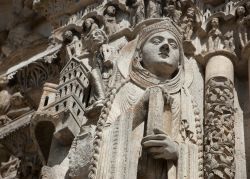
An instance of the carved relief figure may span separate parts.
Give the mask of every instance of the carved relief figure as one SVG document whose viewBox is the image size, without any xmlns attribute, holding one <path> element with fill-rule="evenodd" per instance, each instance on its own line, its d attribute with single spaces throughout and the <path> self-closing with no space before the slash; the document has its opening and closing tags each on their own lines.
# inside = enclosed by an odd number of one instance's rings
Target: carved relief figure
<svg viewBox="0 0 250 179">
<path fill-rule="evenodd" d="M 109 35 L 113 34 L 119 30 L 119 24 L 118 26 L 116 17 L 117 13 L 117 10 L 115 6 L 114 5 L 110 5 L 105 9 L 104 14 L 105 22 L 107 30 L 107 34 Z"/>
<path fill-rule="evenodd" d="M 0 6 L 1 15 L 7 14 L 6 19 L 0 20 L 0 55 L 0 74 L 6 75 L 12 80 L 0 76 L 0 146 L 4 145 L 19 159 L 12 157 L 0 166 L 0 178 L 20 178 L 30 179 L 37 178 L 58 179 L 64 178 L 103 179 L 208 179 L 227 178 L 244 179 L 246 163 L 250 164 L 244 155 L 249 153 L 246 139 L 244 142 L 244 123 L 249 111 L 245 96 L 247 80 L 240 77 L 247 74 L 247 62 L 250 33 L 250 3 L 245 0 L 86 0 L 65 1 L 30 0 L 5 0 Z M 234 84 L 234 73 L 245 73 L 238 75 Z M 207 45 L 207 52 L 203 53 L 202 48 Z M 53 126 L 45 125 L 53 121 Z M 42 128 L 36 128 L 39 122 Z M 0 150 L 0 160 L 3 155 Z M 203 14 L 203 20 L 199 19 Z M 198 105 L 194 99 L 198 99 Z"/>
<path fill-rule="evenodd" d="M 83 26 L 83 31 L 84 35 L 86 35 L 90 33 L 94 30 L 98 28 L 99 28 L 97 22 L 92 18 L 87 18 L 84 22 L 82 28 Z"/>
<path fill-rule="evenodd" d="M 224 49 L 228 50 L 232 52 L 234 52 L 235 46 L 234 44 L 233 31 L 230 31 L 226 33 L 226 35 L 225 33 L 223 37 L 224 41 Z"/>
<path fill-rule="evenodd" d="M 179 9 L 178 11 L 178 8 L 176 0 L 167 0 L 166 5 L 164 8 L 164 14 L 165 16 L 170 18 L 179 25 L 180 21 L 180 16 L 181 18 L 182 13 Z"/>
<path fill-rule="evenodd" d="M 75 35 L 74 34 L 72 30 L 66 30 L 63 35 L 63 39 L 65 43 L 74 43 L 72 42 L 77 41 L 80 39 Z"/>
<path fill-rule="evenodd" d="M 246 10 L 244 6 L 239 6 L 239 8 L 238 6 L 236 10 L 237 26 L 237 32 L 238 34 L 240 47 L 244 47 L 248 41 L 247 32 L 247 30 L 245 19 Z"/>
<path fill-rule="evenodd" d="M 246 3 L 245 7 L 246 5 L 247 14 L 245 18 L 245 25 L 248 27 L 250 27 L 250 2 L 246 2 Z M 248 33 L 249 33 L 249 32 L 248 31 Z"/>
<path fill-rule="evenodd" d="M 147 7 L 147 17 L 150 18 L 157 18 L 162 16 L 162 6 L 161 2 L 162 4 L 161 0 L 149 0 Z"/>
<path fill-rule="evenodd" d="M 134 25 L 135 25 L 143 20 L 144 20 L 145 16 L 144 1 L 142 0 L 132 0 L 130 7 L 131 7 L 131 12 L 130 17 L 131 15 L 131 24 Z"/>
<path fill-rule="evenodd" d="M 105 98 L 105 94 L 104 85 L 102 79 L 101 69 L 100 65 L 102 65 L 97 62 L 101 61 L 98 59 L 101 58 L 100 53 L 98 53 L 102 45 L 106 43 L 108 39 L 106 34 L 103 30 L 99 29 L 96 29 L 87 37 L 86 42 L 87 44 L 91 44 L 92 45 L 88 45 L 87 48 L 93 56 L 92 57 L 91 65 L 92 69 L 91 74 L 91 81 L 90 79 L 93 88 L 95 92 L 96 101 L 95 102 L 93 105 L 94 107 L 97 106 L 102 106 Z"/>
<path fill-rule="evenodd" d="M 193 35 L 193 31 L 195 24 L 196 17 L 195 14 L 195 9 L 191 7 L 189 8 L 188 8 L 186 13 L 184 17 L 182 18 L 181 23 L 181 28 L 183 29 L 184 33 L 184 39 L 188 41 L 191 40 L 191 36 Z"/>
<path fill-rule="evenodd" d="M 194 114 L 190 108 L 189 113 L 182 110 L 188 106 L 192 108 L 192 103 L 191 96 L 184 84 L 184 58 L 182 46 L 182 36 L 176 25 L 169 19 L 166 20 L 149 26 L 141 30 L 138 41 L 134 57 L 131 61 L 131 71 L 127 74 L 123 73 L 128 66 L 118 65 L 118 71 L 114 74 L 117 78 L 113 82 L 114 86 L 110 89 L 99 119 L 95 133 L 94 146 L 94 153 L 91 162 L 89 178 L 109 178 L 111 177 L 123 179 L 137 179 L 135 178 L 151 179 L 184 178 L 185 175 L 195 179 L 200 175 L 198 169 L 192 174 L 184 168 L 186 162 L 197 167 L 200 162 L 200 158 L 194 158 L 198 150 L 196 142 L 197 141 Z M 191 152 L 184 156 L 182 151 L 187 149 Z M 167 171 L 167 166 L 172 169 Z M 158 165 L 157 169 L 153 168 Z"/>
<path fill-rule="evenodd" d="M 208 51 L 215 50 L 219 49 L 219 46 L 221 42 L 222 34 L 222 33 L 219 28 L 219 19 L 217 18 L 213 18 L 211 21 L 211 25 L 212 27 L 210 31 L 208 33 Z"/>
</svg>

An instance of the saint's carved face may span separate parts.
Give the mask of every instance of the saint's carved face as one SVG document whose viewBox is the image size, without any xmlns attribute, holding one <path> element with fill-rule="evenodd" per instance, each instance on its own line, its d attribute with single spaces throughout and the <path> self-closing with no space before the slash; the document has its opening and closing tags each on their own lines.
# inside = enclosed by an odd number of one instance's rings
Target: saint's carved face
<svg viewBox="0 0 250 179">
<path fill-rule="evenodd" d="M 166 31 L 162 32 L 160 32 L 149 37 L 141 49 L 142 53 L 142 64 L 144 68 L 148 70 L 152 73 L 162 78 L 167 79 L 171 78 L 173 73 L 178 69 L 178 67 L 180 59 L 180 48 L 174 36 L 170 33 Z"/>
</svg>

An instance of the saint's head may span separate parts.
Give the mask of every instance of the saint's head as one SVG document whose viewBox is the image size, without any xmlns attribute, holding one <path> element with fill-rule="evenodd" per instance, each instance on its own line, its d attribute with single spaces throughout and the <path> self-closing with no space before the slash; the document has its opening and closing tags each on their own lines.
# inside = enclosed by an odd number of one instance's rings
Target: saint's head
<svg viewBox="0 0 250 179">
<path fill-rule="evenodd" d="M 171 79 L 178 70 L 182 62 L 183 56 L 181 41 L 182 41 L 182 37 L 180 32 L 178 28 L 174 24 L 171 20 L 164 20 L 166 21 L 159 22 L 151 25 L 147 27 L 142 30 L 139 36 L 139 42 L 137 47 L 139 51 L 141 59 L 141 64 L 143 68 L 147 70 L 151 73 L 164 80 Z"/>
</svg>

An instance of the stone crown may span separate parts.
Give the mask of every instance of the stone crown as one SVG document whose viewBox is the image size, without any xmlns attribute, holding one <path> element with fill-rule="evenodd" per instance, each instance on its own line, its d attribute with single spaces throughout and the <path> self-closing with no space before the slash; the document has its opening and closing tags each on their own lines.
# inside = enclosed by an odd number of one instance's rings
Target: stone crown
<svg viewBox="0 0 250 179">
<path fill-rule="evenodd" d="M 163 20 L 163 21 L 152 24 L 142 29 L 140 33 L 139 34 L 139 40 L 138 45 L 139 47 L 143 45 L 146 40 L 152 35 L 156 33 L 164 31 L 168 31 L 173 34 L 176 38 L 179 44 L 182 44 L 182 38 L 183 40 L 182 34 L 179 28 L 178 27 L 171 19 L 167 18 Z"/>
</svg>

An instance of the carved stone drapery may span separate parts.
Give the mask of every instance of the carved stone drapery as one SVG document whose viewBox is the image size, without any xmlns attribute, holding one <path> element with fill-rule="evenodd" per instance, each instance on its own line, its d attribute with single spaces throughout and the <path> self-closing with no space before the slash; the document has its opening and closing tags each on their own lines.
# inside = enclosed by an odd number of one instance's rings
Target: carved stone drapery
<svg viewBox="0 0 250 179">
<path fill-rule="evenodd" d="M 205 111 L 204 134 L 204 166 L 205 178 L 217 178 L 230 179 L 234 178 L 235 174 L 235 139 L 234 124 L 235 120 L 234 113 L 234 101 L 233 64 L 230 59 L 226 57 L 221 55 L 217 55 L 210 58 L 208 61 L 206 68 L 205 98 Z"/>
<path fill-rule="evenodd" d="M 18 0 L 8 1 L 0 2 L 0 14 L 10 14 L 11 18 L 3 18 L 0 23 L 0 84 L 2 74 L 10 80 L 5 84 L 0 86 L 0 146 L 4 144 L 18 160 L 10 158 L 10 161 L 5 160 L 5 168 L 9 165 L 11 169 L 18 167 L 13 173 L 27 179 L 48 178 L 54 179 L 69 178 L 76 179 L 81 178 L 148 179 L 159 179 L 158 174 L 169 174 L 161 179 L 202 179 L 225 178 L 246 179 L 246 157 L 249 152 L 247 132 L 243 128 L 247 129 L 249 106 L 249 102 L 245 100 L 245 94 L 247 81 L 237 75 L 246 76 L 250 66 L 250 29 L 250 0 L 79 0 L 72 1 L 62 0 Z M 184 46 L 176 55 L 184 56 L 183 73 L 184 83 L 172 83 L 181 88 L 171 94 L 175 98 L 173 105 L 164 105 L 164 120 L 175 119 L 175 123 L 169 122 L 166 126 L 173 131 L 175 146 L 180 146 L 177 162 L 172 163 L 178 167 L 175 172 L 165 172 L 168 166 L 158 165 L 158 161 L 152 162 L 150 167 L 140 159 L 144 152 L 142 138 L 149 134 L 155 135 L 154 126 L 149 130 L 150 124 L 160 120 L 162 101 L 160 92 L 151 95 L 149 107 L 137 105 L 137 100 L 143 96 L 144 88 L 154 85 L 155 76 L 162 76 L 158 80 L 166 82 L 176 75 L 177 70 L 170 75 L 165 73 L 168 69 L 162 69 L 149 64 L 153 58 L 146 60 L 152 54 L 164 61 L 175 56 L 168 52 L 179 47 Z M 171 18 L 176 27 L 184 37 L 179 44 L 172 42 L 174 38 L 162 34 L 158 26 L 148 26 Z M 138 34 L 142 27 L 150 31 L 156 27 L 157 35 L 149 41 L 149 37 L 142 35 L 140 39 Z M 136 44 L 139 40 L 159 48 L 149 48 L 147 55 L 143 56 L 143 51 Z M 139 74 L 130 72 L 130 67 L 137 72 L 141 69 L 145 74 L 145 81 L 140 81 Z M 132 126 L 133 113 L 141 120 L 137 127 Z M 138 59 L 138 66 L 129 65 L 131 59 Z M 170 88 L 166 85 L 164 95 L 169 94 Z M 145 149 L 145 154 L 150 157 L 153 152 Z M 182 60 L 174 64 L 178 67 L 182 66 Z M 151 114 L 141 119 L 144 112 Z M 171 132 L 162 130 L 171 137 Z M 206 65 L 206 72 L 200 67 Z M 234 69 L 237 73 L 234 83 Z M 0 179 L 2 174 L 0 165 Z M 149 72 L 153 73 L 152 79 Z M 106 40 L 102 41 L 102 35 Z"/>
</svg>

